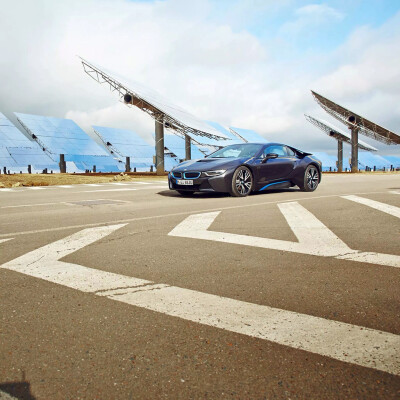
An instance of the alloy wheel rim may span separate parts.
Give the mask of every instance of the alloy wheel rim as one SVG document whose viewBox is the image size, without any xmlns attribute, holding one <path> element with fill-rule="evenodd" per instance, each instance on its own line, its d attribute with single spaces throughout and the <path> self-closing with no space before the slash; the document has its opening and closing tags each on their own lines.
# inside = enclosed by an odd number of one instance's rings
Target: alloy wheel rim
<svg viewBox="0 0 400 400">
<path fill-rule="evenodd" d="M 318 170 L 317 172 L 316 168 L 310 168 L 310 169 L 307 174 L 307 184 L 310 189 L 315 189 L 318 185 L 319 176 L 318 175 Z"/>
<path fill-rule="evenodd" d="M 245 169 L 241 169 L 238 173 L 236 177 L 235 184 L 237 191 L 242 195 L 248 194 L 251 190 L 252 183 L 252 179 L 251 175 L 249 171 Z"/>
</svg>

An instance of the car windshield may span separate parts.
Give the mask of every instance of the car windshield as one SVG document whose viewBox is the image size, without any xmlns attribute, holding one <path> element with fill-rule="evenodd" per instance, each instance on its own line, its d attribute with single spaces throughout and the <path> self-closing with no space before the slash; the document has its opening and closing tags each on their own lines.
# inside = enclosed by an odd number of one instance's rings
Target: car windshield
<svg viewBox="0 0 400 400">
<path fill-rule="evenodd" d="M 262 149 L 263 145 L 257 144 L 246 143 L 240 144 L 230 145 L 216 151 L 208 156 L 210 158 L 232 158 L 253 157 Z"/>
</svg>

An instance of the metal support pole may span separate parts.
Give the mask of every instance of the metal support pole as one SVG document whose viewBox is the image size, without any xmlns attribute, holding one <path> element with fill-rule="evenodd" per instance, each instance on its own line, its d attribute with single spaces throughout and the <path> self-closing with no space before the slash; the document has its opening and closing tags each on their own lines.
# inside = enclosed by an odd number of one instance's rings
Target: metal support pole
<svg viewBox="0 0 400 400">
<path fill-rule="evenodd" d="M 125 172 L 131 172 L 130 161 L 130 157 L 126 157 L 125 170 Z"/>
<path fill-rule="evenodd" d="M 338 140 L 338 162 L 337 169 L 338 167 L 338 172 L 343 172 L 343 142 L 340 140 Z"/>
<path fill-rule="evenodd" d="M 159 175 L 163 175 L 165 171 L 164 166 L 164 126 L 163 122 L 161 122 L 155 121 L 155 138 L 156 144 L 155 142 L 156 158 L 156 174 Z"/>
<path fill-rule="evenodd" d="M 353 173 L 358 172 L 358 134 L 359 130 L 357 127 L 353 127 L 352 129 L 351 127 L 351 172 Z"/>
<path fill-rule="evenodd" d="M 31 165 L 28 165 L 28 173 L 31 174 L 32 172 Z"/>
<path fill-rule="evenodd" d="M 191 138 L 187 135 L 185 135 L 185 156 L 186 160 L 191 160 Z"/>
<path fill-rule="evenodd" d="M 64 154 L 60 154 L 60 160 L 59 165 L 60 169 L 60 173 L 66 173 L 66 164 Z"/>
<path fill-rule="evenodd" d="M 96 173 L 96 165 L 93 165 L 93 173 Z"/>
</svg>

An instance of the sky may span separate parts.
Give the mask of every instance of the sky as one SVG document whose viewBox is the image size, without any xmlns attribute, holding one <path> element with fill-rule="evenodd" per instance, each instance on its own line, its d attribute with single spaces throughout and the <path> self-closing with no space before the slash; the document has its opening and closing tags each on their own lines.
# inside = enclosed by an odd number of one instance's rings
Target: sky
<svg viewBox="0 0 400 400">
<path fill-rule="evenodd" d="M 330 121 L 343 129 L 343 125 L 329 116 L 316 104 L 311 95 L 311 89 L 400 135 L 400 1 L 386 0 L 353 0 L 311 1 L 289 0 L 161 0 L 149 1 L 115 0 L 0 0 L 0 77 L 0 111 L 15 122 L 12 111 L 72 119 L 91 135 L 91 124 L 133 130 L 149 141 L 155 126 L 150 117 L 137 109 L 129 108 L 119 102 L 116 95 L 84 74 L 78 55 L 156 90 L 164 96 L 202 119 L 215 121 L 225 126 L 253 129 L 269 140 L 283 142 L 307 151 L 325 151 L 332 154 L 336 153 L 336 143 L 305 120 L 304 113 Z M 379 149 L 380 154 L 400 155 L 400 146 L 388 146 L 365 137 L 359 138 Z M 345 151 L 349 153 L 351 148 L 345 144 Z"/>
</svg>

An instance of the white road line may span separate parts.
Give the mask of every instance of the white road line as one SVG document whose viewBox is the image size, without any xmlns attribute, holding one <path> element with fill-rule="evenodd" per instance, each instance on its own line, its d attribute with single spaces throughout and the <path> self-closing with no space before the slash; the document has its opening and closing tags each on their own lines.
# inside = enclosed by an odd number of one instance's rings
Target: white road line
<svg viewBox="0 0 400 400">
<path fill-rule="evenodd" d="M 362 204 L 375 209 L 399 218 L 400 218 L 400 208 L 395 206 L 386 204 L 384 203 L 369 199 L 353 195 L 349 195 L 345 196 L 341 196 L 341 197 L 357 203 Z"/>
<path fill-rule="evenodd" d="M 394 194 L 400 195 L 400 191 L 389 191 L 389 193 Z"/>
<path fill-rule="evenodd" d="M 282 203 L 282 199 L 278 200 L 268 201 L 263 202 L 231 206 L 215 208 L 201 209 L 194 211 L 193 210 L 174 213 L 153 215 L 154 216 L 139 217 L 117 220 L 94 223 L 83 224 L 49 228 L 15 232 L 0 234 L 0 237 L 19 236 L 19 235 L 43 233 L 48 232 L 58 231 L 72 229 L 95 227 L 100 226 L 104 226 L 115 223 L 124 223 L 163 218 L 168 218 L 178 216 L 184 216 L 189 214 L 193 214 L 193 212 L 202 213 L 225 210 L 241 209 L 242 208 L 262 206 L 272 204 Z M 297 200 L 302 201 L 339 197 L 339 195 L 335 194 L 333 195 L 329 195 L 305 197 L 291 199 L 291 201 Z M 370 194 L 370 192 L 366 193 L 362 192 L 356 194 Z M 371 193 L 387 193 L 387 191 L 383 192 L 373 192 Z M 75 193 L 83 193 L 81 192 L 72 192 Z M 149 189 L 155 188 L 153 187 Z"/>
<path fill-rule="evenodd" d="M 1 390 L 0 391 L 0 400 L 19 400 L 16 397 L 12 396 L 9 394 Z"/>
<path fill-rule="evenodd" d="M 86 186 L 97 187 L 104 186 L 104 184 L 82 184 L 82 186 Z M 74 185 L 77 187 L 79 187 L 79 185 Z"/>
<path fill-rule="evenodd" d="M 54 185 L 56 186 L 52 186 L 52 188 L 71 188 L 75 186 L 76 185 Z"/>
<path fill-rule="evenodd" d="M 123 188 L 119 189 L 103 189 L 87 191 L 83 191 L 80 193 L 88 193 L 103 192 L 107 192 L 124 191 L 135 191 L 138 189 L 132 188 Z"/>
<path fill-rule="evenodd" d="M 5 192 L 9 192 L 14 190 L 11 188 L 0 188 L 0 193 Z"/>
<path fill-rule="evenodd" d="M 113 182 L 109 184 L 114 185 L 128 186 L 131 184 L 128 183 L 114 182 Z"/>
<path fill-rule="evenodd" d="M 335 235 L 312 214 L 302 206 L 296 202 L 277 204 L 299 241 L 295 242 L 221 232 L 209 231 L 208 228 L 214 221 L 219 214 L 219 212 L 192 215 L 188 217 L 171 231 L 168 235 L 172 236 L 185 237 L 237 244 L 249 246 L 307 254 L 323 256 L 335 256 L 354 252 L 343 242 Z"/>
<path fill-rule="evenodd" d="M 36 186 L 32 186 L 30 187 L 26 187 L 26 189 L 33 190 L 41 190 L 49 188 L 48 186 L 44 187 Z"/>
<path fill-rule="evenodd" d="M 12 238 L 9 238 L 5 239 L 0 239 L 0 243 L 1 243 L 14 239 Z"/>
<path fill-rule="evenodd" d="M 68 204 L 65 202 L 53 202 L 51 203 L 46 203 L 32 204 L 28 204 L 9 206 L 4 206 L 0 207 L 2 209 L 14 208 L 29 207 L 44 206 L 53 205 L 64 204 Z"/>
<path fill-rule="evenodd" d="M 132 183 L 144 185 L 150 185 L 153 183 L 147 182 L 137 181 L 133 181 Z"/>
<path fill-rule="evenodd" d="M 112 233 L 124 225 L 111 226 L 86 229 L 26 254 L 0 266 L 2 268 L 14 271 L 82 291 L 91 293 L 121 302 L 194 322 L 269 341 L 321 355 L 342 361 L 394 374 L 400 376 L 400 336 L 391 333 L 294 312 L 246 302 L 187 289 L 167 285 L 89 268 L 76 264 L 61 262 L 60 259 Z"/>
<path fill-rule="evenodd" d="M 387 254 L 373 253 L 361 253 L 357 250 L 351 249 L 310 212 L 296 202 L 279 203 L 278 206 L 299 241 L 295 242 L 222 232 L 210 231 L 208 229 L 220 213 L 219 211 L 210 213 L 192 215 L 188 217 L 174 228 L 168 235 L 173 236 L 213 241 L 291 252 L 318 256 L 333 257 L 360 262 L 396 267 L 400 267 L 400 256 Z"/>
</svg>

